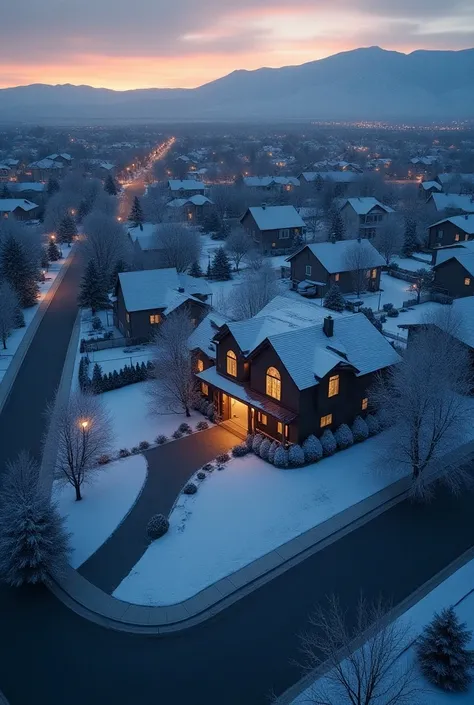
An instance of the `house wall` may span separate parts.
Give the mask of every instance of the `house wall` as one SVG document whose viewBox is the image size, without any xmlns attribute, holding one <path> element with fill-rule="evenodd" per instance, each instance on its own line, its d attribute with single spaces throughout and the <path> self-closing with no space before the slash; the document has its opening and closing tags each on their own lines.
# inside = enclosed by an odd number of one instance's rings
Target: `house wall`
<svg viewBox="0 0 474 705">
<path fill-rule="evenodd" d="M 290 265 L 291 267 L 291 278 L 293 282 L 298 282 L 308 279 L 315 281 L 326 282 L 326 286 L 322 289 L 323 296 L 332 284 L 337 284 L 342 294 L 350 294 L 354 292 L 354 277 L 351 272 L 339 272 L 339 281 L 336 281 L 336 273 L 332 274 L 328 273 L 319 260 L 309 248 L 304 248 L 292 258 Z M 377 291 L 380 287 L 381 267 L 376 267 L 376 278 L 368 280 L 368 287 L 372 290 Z M 311 266 L 311 275 L 306 275 L 306 265 Z"/>
<path fill-rule="evenodd" d="M 451 259 L 441 264 L 434 269 L 434 285 L 444 293 L 456 298 L 474 295 L 474 276 L 469 273 L 457 260 Z M 465 285 L 465 280 L 469 280 L 469 284 Z"/>
<path fill-rule="evenodd" d="M 468 239 L 474 239 L 474 236 L 468 234 L 460 228 L 449 222 L 445 222 L 429 228 L 429 237 L 428 244 L 430 248 L 434 248 L 447 245 L 456 244 L 456 242 L 462 242 Z M 457 235 L 459 235 L 459 239 L 455 240 Z"/>
<path fill-rule="evenodd" d="M 250 387 L 257 392 L 266 396 L 266 373 L 269 367 L 275 367 L 279 372 L 281 376 L 281 396 L 280 405 L 287 409 L 299 413 L 300 392 L 285 368 L 274 349 L 269 344 L 254 358 L 252 359 L 250 371 Z M 268 397 L 269 400 L 278 403 L 273 397 Z"/>
<path fill-rule="evenodd" d="M 216 345 L 217 350 L 216 363 L 217 371 L 224 376 L 241 383 L 248 381 L 249 373 L 249 363 L 246 363 L 239 347 L 235 339 L 229 331 Z M 237 355 L 237 377 L 232 377 L 227 374 L 227 353 L 230 349 Z"/>
<path fill-rule="evenodd" d="M 265 255 L 275 250 L 280 250 L 289 251 L 295 246 L 295 239 L 302 236 L 302 227 L 290 228 L 290 234 L 289 238 L 282 238 L 279 229 L 261 231 L 258 227 L 252 215 L 248 212 L 241 221 L 243 226 L 251 236 L 256 243 L 259 244 L 261 250 Z"/>
</svg>

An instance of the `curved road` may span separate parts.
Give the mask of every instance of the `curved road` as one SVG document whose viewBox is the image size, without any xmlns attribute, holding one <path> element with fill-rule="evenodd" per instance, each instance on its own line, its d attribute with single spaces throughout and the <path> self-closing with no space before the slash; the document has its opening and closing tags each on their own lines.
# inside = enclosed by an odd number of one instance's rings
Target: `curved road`
<svg viewBox="0 0 474 705">
<path fill-rule="evenodd" d="M 181 633 L 158 637 L 123 634 L 102 628 L 71 613 L 45 589 L 13 591 L 3 587 L 0 591 L 0 687 L 13 705 L 103 705 L 110 702 L 116 705 L 182 705 L 266 705 L 272 691 L 278 694 L 296 681 L 301 672 L 293 663 L 298 657 L 298 633 L 305 630 L 308 614 L 325 595 L 335 591 L 352 614 L 361 587 L 367 596 L 383 593 L 399 602 L 474 543 L 473 494 L 466 492 L 459 499 L 443 493 L 430 506 L 414 506 L 404 502 L 305 561 L 206 622 Z M 75 260 L 65 276 L 37 332 L 0 419 L 0 465 L 26 445 L 38 456 L 44 427 L 41 411 L 57 385 L 76 313 L 75 301 L 79 276 L 79 265 Z"/>
</svg>

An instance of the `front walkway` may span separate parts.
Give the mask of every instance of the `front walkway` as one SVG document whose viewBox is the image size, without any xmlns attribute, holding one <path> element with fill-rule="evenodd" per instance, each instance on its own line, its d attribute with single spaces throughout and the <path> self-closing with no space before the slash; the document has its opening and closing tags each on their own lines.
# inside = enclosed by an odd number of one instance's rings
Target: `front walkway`
<svg viewBox="0 0 474 705">
<path fill-rule="evenodd" d="M 97 587 L 110 594 L 114 591 L 143 555 L 149 544 L 146 534 L 147 524 L 152 515 L 159 513 L 168 516 L 179 493 L 186 482 L 202 465 L 213 460 L 218 454 L 227 451 L 239 441 L 233 434 L 219 426 L 215 427 L 154 448 L 145 453 L 148 464 L 148 475 L 144 486 L 135 504 L 123 521 L 105 543 L 83 563 L 78 572 Z"/>
</svg>

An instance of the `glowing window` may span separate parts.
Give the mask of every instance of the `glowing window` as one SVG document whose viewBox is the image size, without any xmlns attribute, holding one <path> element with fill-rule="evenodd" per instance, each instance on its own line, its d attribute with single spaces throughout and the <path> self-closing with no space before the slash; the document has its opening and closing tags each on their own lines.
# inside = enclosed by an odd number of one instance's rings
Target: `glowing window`
<svg viewBox="0 0 474 705">
<path fill-rule="evenodd" d="M 368 406 L 368 398 L 363 398 L 362 401 L 361 406 L 362 410 L 367 410 Z"/>
<path fill-rule="evenodd" d="M 471 279 L 468 277 L 467 276 L 464 280 L 464 285 L 469 286 L 471 283 Z"/>
<path fill-rule="evenodd" d="M 280 434 L 284 433 L 283 432 L 283 424 L 280 422 L 278 422 L 277 425 L 277 432 Z"/>
<path fill-rule="evenodd" d="M 339 391 L 339 375 L 329 377 L 328 397 L 332 397 L 338 395 Z"/>
<path fill-rule="evenodd" d="M 208 384 L 207 384 L 203 382 L 201 384 L 201 390 L 202 394 L 207 396 L 209 393 L 209 389 Z"/>
<path fill-rule="evenodd" d="M 338 273 L 336 273 L 334 277 L 336 283 L 337 282 L 340 280 L 340 274 Z"/>
<path fill-rule="evenodd" d="M 374 281 L 376 279 L 377 275 L 377 269 L 373 268 L 375 269 L 372 269 L 371 273 L 371 277 Z"/>
<path fill-rule="evenodd" d="M 329 415 L 322 416 L 320 420 L 320 427 L 323 428 L 332 424 L 332 414 L 327 414 Z"/>
<path fill-rule="evenodd" d="M 460 237 L 459 233 L 456 233 L 455 238 L 454 238 L 457 243 L 460 239 Z"/>
<path fill-rule="evenodd" d="M 161 321 L 161 317 L 159 314 L 149 315 L 149 321 L 151 325 L 155 325 L 160 323 Z"/>
<path fill-rule="evenodd" d="M 258 412 L 258 421 L 263 425 L 267 425 L 267 415 L 261 412 Z"/>
<path fill-rule="evenodd" d="M 266 379 L 266 394 L 278 400 L 282 399 L 281 398 L 281 376 L 277 369 L 273 367 L 267 368 Z"/>
<path fill-rule="evenodd" d="M 237 361 L 236 354 L 232 350 L 228 350 L 226 357 L 226 370 L 229 375 L 236 377 L 237 375 Z"/>
<path fill-rule="evenodd" d="M 204 369 L 204 364 L 202 360 L 200 359 L 198 359 L 197 362 L 197 370 L 198 372 L 202 372 Z"/>
</svg>

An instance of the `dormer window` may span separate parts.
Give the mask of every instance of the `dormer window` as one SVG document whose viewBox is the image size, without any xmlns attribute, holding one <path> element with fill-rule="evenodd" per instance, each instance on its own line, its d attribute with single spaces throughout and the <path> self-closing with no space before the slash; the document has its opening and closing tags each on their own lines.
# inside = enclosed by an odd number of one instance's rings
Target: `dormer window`
<svg viewBox="0 0 474 705">
<path fill-rule="evenodd" d="M 226 357 L 226 370 L 228 375 L 235 377 L 237 377 L 237 358 L 235 353 L 231 350 L 228 350 Z"/>
<path fill-rule="evenodd" d="M 280 401 L 281 397 L 281 376 L 278 370 L 273 367 L 267 368 L 266 379 L 266 394 L 271 397 Z"/>
<path fill-rule="evenodd" d="M 339 375 L 334 375 L 329 378 L 328 397 L 332 397 L 335 396 L 339 394 Z"/>
</svg>

